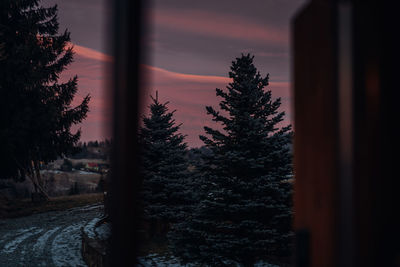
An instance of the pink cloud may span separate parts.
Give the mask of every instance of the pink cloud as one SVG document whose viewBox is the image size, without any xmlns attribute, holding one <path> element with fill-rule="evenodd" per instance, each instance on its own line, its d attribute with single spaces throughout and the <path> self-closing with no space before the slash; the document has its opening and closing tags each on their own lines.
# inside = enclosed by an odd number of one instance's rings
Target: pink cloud
<svg viewBox="0 0 400 267">
<path fill-rule="evenodd" d="M 197 135 L 204 134 L 203 127 L 208 126 L 216 128 L 221 128 L 211 121 L 211 117 L 206 114 L 205 106 L 210 105 L 216 107 L 221 99 L 215 96 L 215 88 L 224 89 L 231 80 L 227 77 L 212 75 L 203 75 L 175 72 L 154 66 L 142 65 L 142 75 L 144 79 L 142 89 L 143 106 L 150 104 L 149 95 L 154 95 L 158 89 L 161 102 L 170 101 L 169 107 L 171 111 L 176 109 L 175 118 L 177 123 L 182 123 L 181 132 L 187 135 L 186 141 L 190 146 L 195 147 L 203 145 Z M 95 50 L 75 45 L 75 60 L 62 75 L 61 80 L 65 81 L 78 74 L 78 92 L 72 105 L 78 105 L 83 98 L 89 93 L 92 97 L 89 105 L 90 111 L 87 118 L 82 124 L 75 126 L 74 130 L 82 128 L 82 141 L 101 139 L 110 137 L 112 121 L 112 107 L 110 98 L 112 94 L 109 87 L 111 77 L 105 68 L 113 61 L 111 57 Z M 266 88 L 272 91 L 274 97 L 283 97 L 281 111 L 286 111 L 288 115 L 285 124 L 290 123 L 291 108 L 289 99 L 291 98 L 289 82 L 274 82 L 271 76 L 272 83 Z"/>
<path fill-rule="evenodd" d="M 252 22 L 238 16 L 193 10 L 178 10 L 170 9 L 166 10 L 156 9 L 150 13 L 151 20 L 157 27 L 161 27 L 193 33 L 203 34 L 208 36 L 221 37 L 243 40 L 260 41 L 264 43 L 269 43 L 283 45 L 288 45 L 288 34 L 286 31 L 271 27 L 267 25 L 262 25 Z"/>
<path fill-rule="evenodd" d="M 179 80 L 195 82 L 199 83 L 206 82 L 204 83 L 215 82 L 219 83 L 224 82 L 228 82 L 231 80 L 230 79 L 226 77 L 216 76 L 198 75 L 194 74 L 187 74 L 175 72 L 156 67 L 148 65 L 143 65 L 146 69 L 146 70 L 151 72 L 153 76 L 154 74 L 158 75 L 153 77 L 157 78 L 161 76 L 164 77 L 168 77 L 172 79 L 179 79 Z"/>
<path fill-rule="evenodd" d="M 77 74 L 78 78 L 78 90 L 71 106 L 79 105 L 84 97 L 88 94 L 90 94 L 91 98 L 89 105 L 89 112 L 86 119 L 80 124 L 73 127 L 72 130 L 75 131 L 80 128 L 82 131 L 81 141 L 98 140 L 110 137 L 112 119 L 111 112 L 112 108 L 110 98 L 109 100 L 106 84 L 111 80 L 110 73 L 105 71 L 106 66 L 110 63 L 109 58 L 104 54 L 91 49 L 76 45 L 74 45 L 75 56 L 74 57 L 74 61 L 62 74 L 60 78 L 60 82 L 66 81 Z"/>
<path fill-rule="evenodd" d="M 112 62 L 113 58 L 112 56 L 106 54 L 93 49 L 75 44 L 71 43 L 70 43 L 66 46 L 69 47 L 73 47 L 73 51 L 78 55 L 87 58 L 101 61 L 108 62 Z"/>
<path fill-rule="evenodd" d="M 144 73 L 147 77 L 149 79 L 153 80 L 153 82 L 159 82 L 165 84 L 169 84 L 178 80 L 181 82 L 198 83 L 205 83 L 209 84 L 210 83 L 223 84 L 227 85 L 231 80 L 229 77 L 206 75 L 188 74 L 170 71 L 165 69 L 148 65 L 142 65 Z M 289 86 L 289 82 L 270 82 L 270 87 L 281 88 L 286 88 Z M 286 94 L 285 97 L 289 95 Z"/>
</svg>

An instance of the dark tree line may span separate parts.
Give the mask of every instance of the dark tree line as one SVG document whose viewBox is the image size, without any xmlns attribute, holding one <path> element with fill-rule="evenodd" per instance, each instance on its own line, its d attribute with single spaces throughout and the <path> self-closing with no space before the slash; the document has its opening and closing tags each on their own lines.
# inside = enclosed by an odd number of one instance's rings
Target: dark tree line
<svg viewBox="0 0 400 267">
<path fill-rule="evenodd" d="M 222 99 L 217 110 L 212 107 L 205 108 L 214 121 L 222 125 L 222 131 L 204 127 L 206 135 L 199 138 L 206 144 L 204 148 L 187 151 L 183 136 L 177 133 L 179 128 L 172 119 L 173 112 L 169 113 L 165 104 L 160 104 L 156 96 L 150 108 L 150 116 L 144 119 L 144 125 L 140 133 L 143 146 L 142 152 L 145 208 L 149 216 L 162 218 L 173 223 L 168 235 L 170 249 L 185 262 L 194 261 L 214 266 L 231 265 L 233 260 L 247 266 L 253 266 L 256 261 L 289 256 L 292 242 L 291 222 L 292 216 L 291 188 L 292 164 L 290 146 L 292 137 L 291 126 L 281 126 L 285 113 L 279 111 L 281 99 L 272 99 L 271 91 L 263 89 L 268 86 L 269 76 L 262 77 L 253 64 L 253 56 L 243 55 L 232 62 L 229 76 L 232 80 L 226 90 L 216 89 L 216 95 Z M 174 201 L 178 195 L 181 202 Z M 195 166 L 191 171 L 189 165 Z"/>
<path fill-rule="evenodd" d="M 77 91 L 78 76 L 72 77 L 65 83 L 59 83 L 59 76 L 73 60 L 73 48 L 69 46 L 70 38 L 70 33 L 66 30 L 60 33 L 57 15 L 57 6 L 45 8 L 39 5 L 40 0 L 1 0 L 0 5 L 0 147 L 1 178 L 7 178 L 12 177 L 18 180 L 22 180 L 28 177 L 34 185 L 36 191 L 45 195 L 39 169 L 40 163 L 47 163 L 57 158 L 74 152 L 81 133 L 78 131 L 72 134 L 71 126 L 81 122 L 86 117 L 90 96 L 86 96 L 79 105 L 75 106 L 71 104 Z"/>
<path fill-rule="evenodd" d="M 100 159 L 107 160 L 109 157 L 112 145 L 112 141 L 108 139 L 103 140 L 105 141 L 98 141 L 78 142 L 77 146 L 76 147 L 76 151 L 74 151 L 74 153 L 68 155 L 69 158 L 76 159 Z"/>
</svg>

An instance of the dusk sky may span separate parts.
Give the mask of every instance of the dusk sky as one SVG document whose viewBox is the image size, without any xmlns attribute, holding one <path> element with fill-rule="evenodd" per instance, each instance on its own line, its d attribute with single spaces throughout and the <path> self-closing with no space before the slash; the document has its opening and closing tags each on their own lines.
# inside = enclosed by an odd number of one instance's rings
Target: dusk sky
<svg viewBox="0 0 400 267">
<path fill-rule="evenodd" d="M 144 75 L 149 79 L 143 90 L 145 100 L 158 89 L 160 101 L 169 101 L 170 110 L 176 109 L 175 119 L 178 123 L 182 123 L 181 132 L 187 135 L 186 140 L 191 148 L 203 145 L 197 136 L 203 133 L 203 125 L 213 125 L 205 111 L 205 105 L 217 106 L 220 99 L 215 97 L 215 88 L 224 89 L 229 81 L 228 74 L 231 62 L 242 53 L 252 53 L 255 57 L 254 64 L 263 76 L 270 73 L 270 85 L 266 88 L 272 91 L 273 97 L 282 97 L 281 111 L 286 111 L 286 124 L 291 123 L 290 60 L 290 19 L 307 0 L 218 0 L 187 1 L 177 0 L 156 0 L 145 8 L 148 15 L 148 26 L 142 38 L 147 53 L 143 58 Z M 43 0 L 42 4 L 46 6 L 58 4 L 59 12 L 60 32 L 67 28 L 71 33 L 71 39 L 76 51 L 75 62 L 62 74 L 62 79 L 67 79 L 77 73 L 79 89 L 75 104 L 89 92 L 92 96 L 88 118 L 81 124 L 83 141 L 102 139 L 110 136 L 106 126 L 111 124 L 111 109 L 107 102 L 110 88 L 106 88 L 110 75 L 105 66 L 112 61 L 107 42 L 111 40 L 106 30 L 110 20 L 110 13 L 105 4 L 106 0 Z"/>
</svg>

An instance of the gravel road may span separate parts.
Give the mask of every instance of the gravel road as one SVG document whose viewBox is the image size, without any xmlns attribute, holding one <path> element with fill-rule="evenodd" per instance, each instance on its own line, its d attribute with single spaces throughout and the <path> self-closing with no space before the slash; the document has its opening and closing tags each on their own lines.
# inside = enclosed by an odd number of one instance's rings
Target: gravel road
<svg viewBox="0 0 400 267">
<path fill-rule="evenodd" d="M 103 209 L 103 204 L 94 204 L 86 206 L 75 208 L 64 211 L 58 211 L 42 213 L 20 218 L 0 220 L 0 267 L 26 266 L 28 267 L 45 266 L 86 266 L 82 259 L 81 252 L 81 227 L 93 219 L 102 215 Z"/>
</svg>

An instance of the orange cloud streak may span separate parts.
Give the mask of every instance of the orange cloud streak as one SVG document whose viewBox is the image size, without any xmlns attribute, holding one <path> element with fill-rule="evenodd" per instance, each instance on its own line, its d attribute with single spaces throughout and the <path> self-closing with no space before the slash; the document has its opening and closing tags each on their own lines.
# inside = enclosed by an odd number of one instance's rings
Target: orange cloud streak
<svg viewBox="0 0 400 267">
<path fill-rule="evenodd" d="M 170 71 L 162 68 L 142 64 L 143 71 L 145 76 L 150 76 L 146 78 L 151 80 L 152 83 L 163 83 L 176 82 L 173 80 L 180 80 L 180 82 L 187 81 L 195 83 L 209 83 L 224 84 L 226 85 L 233 80 L 229 79 L 231 78 L 220 76 L 204 75 L 188 74 Z M 270 82 L 268 86 L 278 89 L 287 89 L 291 86 L 289 82 Z M 285 92 L 286 93 L 280 96 L 288 98 L 289 94 Z"/>
<path fill-rule="evenodd" d="M 113 57 L 104 53 L 98 51 L 93 49 L 75 44 L 74 44 L 70 42 L 67 46 L 67 48 L 72 47 L 73 47 L 73 50 L 76 54 L 86 58 L 97 60 L 104 62 L 111 62 L 113 61 Z"/>
<path fill-rule="evenodd" d="M 214 82 L 219 82 L 217 83 L 223 82 L 227 83 L 230 82 L 230 78 L 219 76 L 198 75 L 194 74 L 187 74 L 175 72 L 167 70 L 161 68 L 148 65 L 141 65 L 146 69 L 144 70 L 152 72 L 151 76 L 152 75 L 159 75 L 168 76 L 168 77 L 177 79 L 182 80 L 197 82 L 207 82 L 205 83 Z"/>
</svg>

